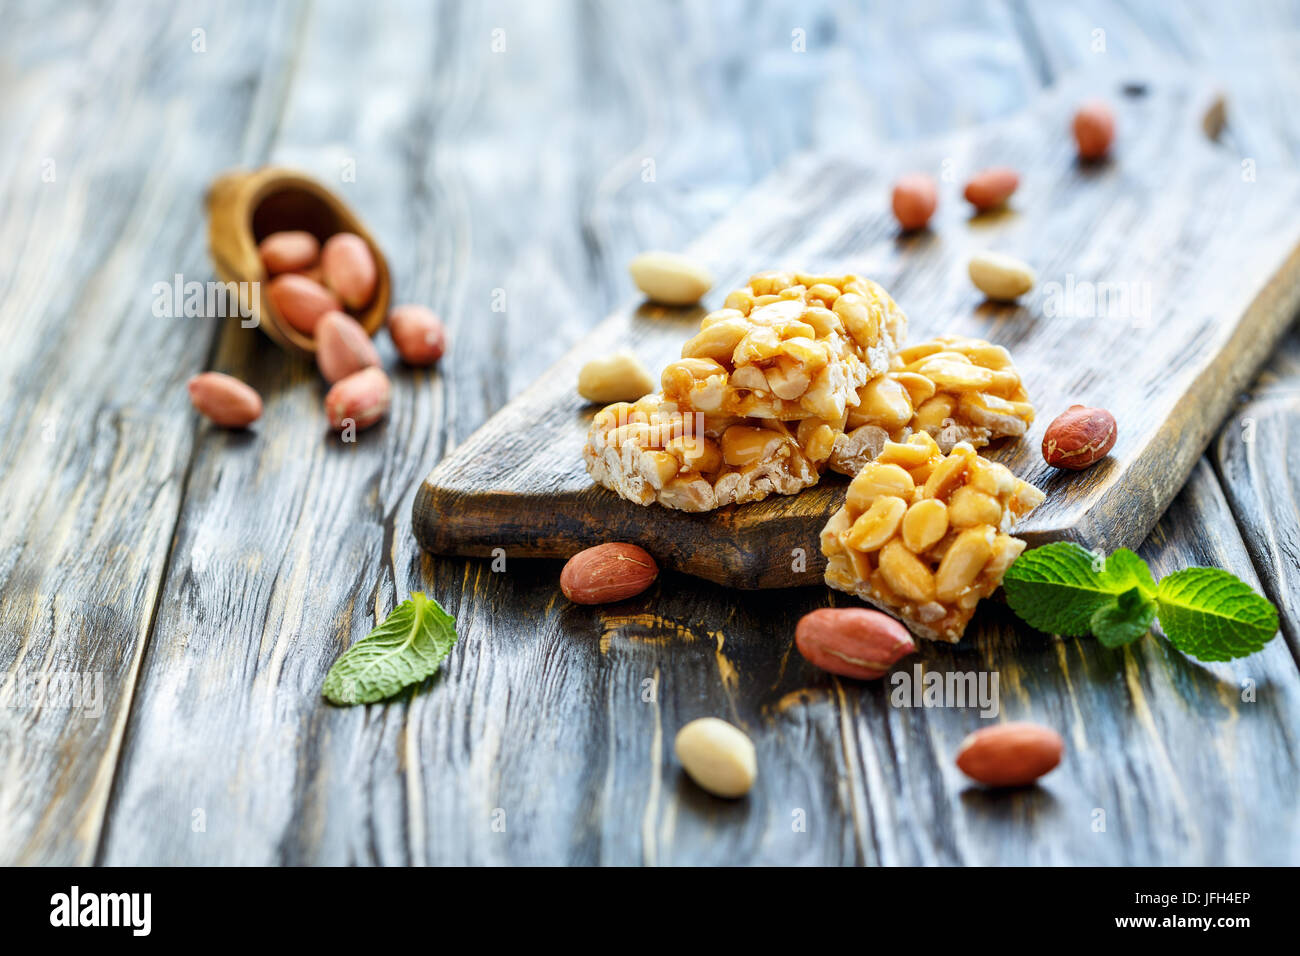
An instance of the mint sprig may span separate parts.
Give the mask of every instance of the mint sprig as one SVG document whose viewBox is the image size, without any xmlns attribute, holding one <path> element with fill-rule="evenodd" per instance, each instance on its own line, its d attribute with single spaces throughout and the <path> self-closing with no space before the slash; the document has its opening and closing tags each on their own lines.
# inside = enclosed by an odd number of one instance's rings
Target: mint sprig
<svg viewBox="0 0 1300 956">
<path fill-rule="evenodd" d="M 419 592 L 413 592 L 410 598 L 397 606 L 383 622 L 339 657 L 326 676 L 322 692 L 332 703 L 343 705 L 371 703 L 387 698 L 435 673 L 457 639 L 454 619 L 436 601 Z"/>
<path fill-rule="evenodd" d="M 1178 650 L 1204 661 L 1225 661 L 1255 653 L 1277 634 L 1278 613 L 1274 605 L 1228 571 L 1212 568 L 1189 568 L 1168 575 L 1157 584 L 1147 564 L 1134 552 L 1123 548 L 1104 558 L 1070 542 L 1055 542 L 1024 553 L 1009 567 L 1003 582 L 1009 605 L 1022 619 L 1039 630 L 1069 636 L 1094 635 L 1105 647 L 1120 647 L 1145 635 L 1157 619 L 1164 633 Z"/>
</svg>

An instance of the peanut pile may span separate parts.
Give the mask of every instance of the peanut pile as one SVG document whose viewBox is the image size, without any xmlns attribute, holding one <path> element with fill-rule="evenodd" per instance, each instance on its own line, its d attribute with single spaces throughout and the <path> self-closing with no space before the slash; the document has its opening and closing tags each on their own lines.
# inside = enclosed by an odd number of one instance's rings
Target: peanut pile
<svg viewBox="0 0 1300 956">
<path fill-rule="evenodd" d="M 337 232 L 321 244 L 314 234 L 296 229 L 270 233 L 257 246 L 267 277 L 267 302 L 295 330 L 313 339 L 317 366 L 330 387 L 323 402 L 330 426 L 337 431 L 360 430 L 373 426 L 387 414 L 391 401 L 391 382 L 380 366 L 380 356 L 367 332 L 354 316 L 375 300 L 378 277 L 376 259 L 365 239 L 353 233 Z M 188 386 L 193 407 L 220 427 L 245 428 L 262 415 L 262 399 L 252 387 L 227 374 L 209 372 L 192 378 Z M 421 366 L 435 363 L 446 349 L 446 333 L 441 321 L 428 309 L 417 305 L 403 305 L 390 310 L 386 321 L 398 353 L 407 364 Z"/>
</svg>

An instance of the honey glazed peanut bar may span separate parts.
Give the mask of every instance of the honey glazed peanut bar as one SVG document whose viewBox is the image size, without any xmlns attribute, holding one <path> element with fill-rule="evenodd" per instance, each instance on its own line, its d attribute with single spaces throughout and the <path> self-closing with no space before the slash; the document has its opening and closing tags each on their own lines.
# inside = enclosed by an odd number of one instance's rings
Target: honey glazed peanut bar
<svg viewBox="0 0 1300 956">
<path fill-rule="evenodd" d="M 1008 534 L 1015 520 L 1042 502 L 1044 493 L 1014 476 L 1006 467 L 980 457 L 969 442 L 958 442 L 946 456 L 928 432 L 918 430 L 904 442 L 887 441 L 876 460 L 867 464 L 850 483 L 844 505 L 832 516 L 821 533 L 822 552 L 828 559 L 825 582 L 897 617 L 920 637 L 951 642 L 959 641 L 979 601 L 998 589 L 1005 571 L 1025 547 L 1025 542 Z"/>
<path fill-rule="evenodd" d="M 655 393 L 634 403 L 616 403 L 596 413 L 582 454 L 589 473 L 597 483 L 640 505 L 656 504 L 687 512 L 703 512 L 727 505 L 761 500 L 771 494 L 793 494 L 818 482 L 820 466 L 830 454 L 835 434 L 828 428 L 807 424 L 713 415 L 687 410 Z"/>
<path fill-rule="evenodd" d="M 903 341 L 906 317 L 880 285 L 858 276 L 821 276 L 802 273 L 770 272 L 754 275 L 747 286 L 728 295 L 723 308 L 704 317 L 699 332 L 683 346 L 681 360 L 668 365 L 661 378 L 665 397 L 683 407 L 711 414 L 790 421 L 812 418 L 839 424 L 850 406 L 857 404 L 857 390 L 889 367 L 890 356 Z"/>
<path fill-rule="evenodd" d="M 857 404 L 849 408 L 843 433 L 838 435 L 828 465 L 834 470 L 853 476 L 878 455 L 886 441 L 902 441 L 918 430 L 931 435 L 945 454 L 961 441 L 980 449 L 998 438 L 1024 436 L 1035 415 L 1020 377 L 1006 349 L 983 340 L 947 334 L 900 350 L 892 358 L 890 370 L 859 388 Z"/>
</svg>

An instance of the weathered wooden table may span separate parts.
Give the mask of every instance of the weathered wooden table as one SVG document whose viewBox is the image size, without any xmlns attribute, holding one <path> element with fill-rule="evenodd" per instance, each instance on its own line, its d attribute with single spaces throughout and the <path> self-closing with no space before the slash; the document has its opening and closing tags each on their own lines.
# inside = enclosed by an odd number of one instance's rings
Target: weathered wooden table
<svg viewBox="0 0 1300 956">
<path fill-rule="evenodd" d="M 857 155 L 1014 112 L 1060 74 L 1120 63 L 1191 62 L 1221 78 L 1231 106 L 1226 141 L 1261 180 L 1300 156 L 1300 12 L 1294 5 L 1001 3 L 829 5 L 522 3 L 115 4 L 6 7 L 0 39 L 0 371 L 0 668 L 10 681 L 0 714 L 0 863 L 1102 863 L 1294 863 L 1300 861 L 1299 484 L 1289 457 L 1300 438 L 1300 334 L 1293 332 L 1142 549 L 1158 575 L 1192 563 L 1220 565 L 1257 584 L 1282 608 L 1282 638 L 1233 665 L 1199 665 L 1154 635 L 1122 651 L 1036 634 L 993 605 L 961 646 L 923 648 L 926 669 L 998 672 L 1003 718 L 1043 720 L 1065 733 L 1068 758 L 1038 789 L 998 794 L 969 787 L 950 762 L 960 738 L 982 722 L 975 708 L 893 708 L 887 685 L 845 682 L 811 670 L 790 646 L 797 616 L 828 601 L 823 588 L 742 593 L 668 574 L 645 597 L 607 609 L 574 608 L 557 595 L 558 562 L 447 560 L 420 554 L 410 533 L 411 496 L 432 465 L 631 292 L 623 266 L 640 249 L 684 246 L 766 173 L 805 148 Z M 219 170 L 271 161 L 303 167 L 334 185 L 372 224 L 392 261 L 398 301 L 427 301 L 449 321 L 453 350 L 437 371 L 400 371 L 392 417 L 350 446 L 328 435 L 316 370 L 229 321 L 155 314 L 156 283 L 210 279 L 200 198 Z M 384 707 L 333 709 L 318 694 L 329 663 L 413 589 L 433 593 L 459 620 L 461 639 L 438 677 Z M 670 752 L 677 727 L 707 713 L 742 724 L 758 744 L 761 781 L 745 802 L 714 801 L 685 781 Z M 267 397 L 266 416 L 246 435 L 197 422 L 183 382 L 209 366 L 247 379 Z"/>
</svg>

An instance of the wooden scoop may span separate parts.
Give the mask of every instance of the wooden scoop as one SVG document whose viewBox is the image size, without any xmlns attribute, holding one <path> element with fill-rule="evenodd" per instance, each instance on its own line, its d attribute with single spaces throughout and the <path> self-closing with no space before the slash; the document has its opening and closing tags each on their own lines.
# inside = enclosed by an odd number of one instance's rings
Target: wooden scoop
<svg viewBox="0 0 1300 956">
<path fill-rule="evenodd" d="M 295 329 L 278 314 L 263 291 L 270 278 L 257 251 L 259 242 L 273 232 L 288 230 L 310 231 L 322 244 L 337 232 L 353 232 L 367 241 L 377 265 L 376 291 L 370 305 L 354 317 L 372 337 L 385 320 L 392 290 L 387 261 L 367 228 L 336 195 L 305 174 L 279 167 L 265 167 L 257 171 L 234 170 L 221 175 L 210 186 L 206 199 L 209 218 L 209 247 L 217 275 L 224 282 L 251 282 L 248 306 L 266 334 L 282 348 L 313 356 L 317 347 L 314 338 Z"/>
</svg>

